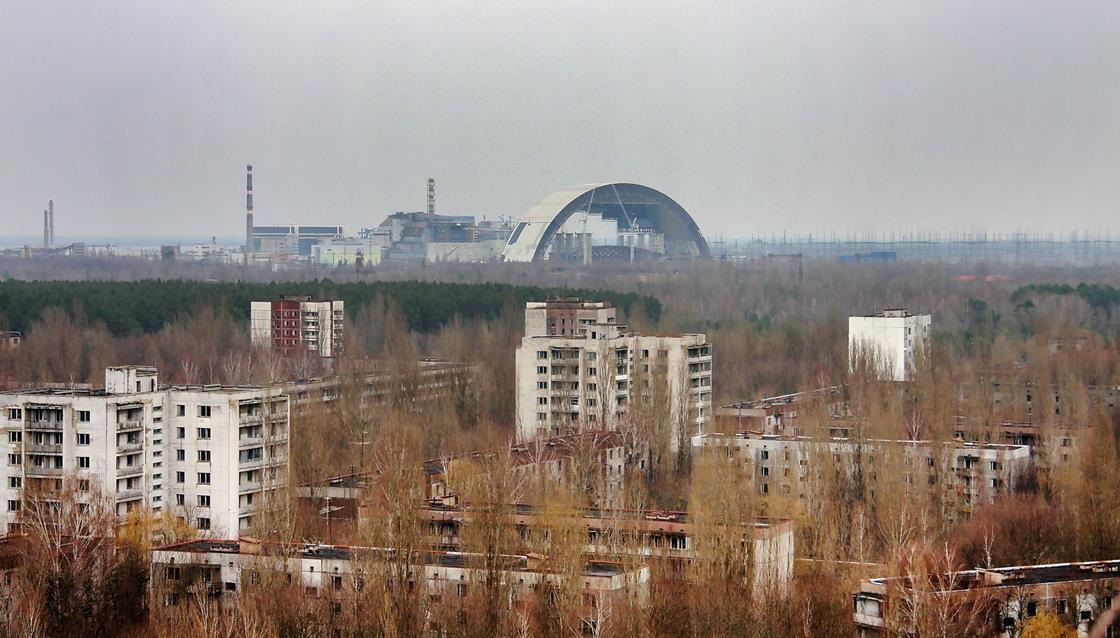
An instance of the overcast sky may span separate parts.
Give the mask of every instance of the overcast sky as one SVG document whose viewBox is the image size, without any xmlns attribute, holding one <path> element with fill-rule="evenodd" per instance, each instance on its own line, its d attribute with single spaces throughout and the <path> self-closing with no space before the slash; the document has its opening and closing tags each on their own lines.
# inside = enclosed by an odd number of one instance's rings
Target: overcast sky
<svg viewBox="0 0 1120 638">
<path fill-rule="evenodd" d="M 58 235 L 236 235 L 243 232 L 243 168 L 250 161 L 256 166 L 257 223 L 343 223 L 355 228 L 375 225 L 390 211 L 423 209 L 427 177 L 437 179 L 437 210 L 451 214 L 518 215 L 551 190 L 586 182 L 635 181 L 660 189 L 688 208 L 706 234 L 823 233 L 873 229 L 1120 229 L 1120 2 L 946 0 L 862 2 L 452 1 L 76 1 L 6 0 L 0 15 L 0 235 L 37 235 L 47 198 L 55 198 Z"/>
</svg>

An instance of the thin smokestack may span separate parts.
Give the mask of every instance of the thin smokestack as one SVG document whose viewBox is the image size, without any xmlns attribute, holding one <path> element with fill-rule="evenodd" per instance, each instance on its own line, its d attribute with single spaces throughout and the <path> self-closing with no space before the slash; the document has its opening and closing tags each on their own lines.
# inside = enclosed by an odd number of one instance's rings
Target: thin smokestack
<svg viewBox="0 0 1120 638">
<path fill-rule="evenodd" d="M 253 184 L 252 165 L 248 164 L 246 168 L 246 240 L 244 252 L 243 264 L 247 266 L 249 262 L 249 255 L 252 250 L 253 242 L 253 228 L 254 224 L 253 217 Z"/>
<path fill-rule="evenodd" d="M 49 246 L 52 247 L 55 245 L 54 216 L 53 203 L 53 199 L 48 201 L 49 221 Z"/>
<path fill-rule="evenodd" d="M 46 250 L 50 248 L 49 223 L 49 214 L 47 209 L 44 209 L 43 214 L 43 249 Z"/>
</svg>

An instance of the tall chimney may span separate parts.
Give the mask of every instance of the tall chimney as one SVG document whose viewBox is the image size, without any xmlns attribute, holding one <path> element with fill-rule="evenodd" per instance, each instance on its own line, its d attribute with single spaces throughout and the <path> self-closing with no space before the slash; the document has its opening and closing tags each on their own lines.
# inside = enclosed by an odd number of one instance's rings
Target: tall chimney
<svg viewBox="0 0 1120 638">
<path fill-rule="evenodd" d="M 53 199 L 48 201 L 49 221 L 49 243 L 52 248 L 55 243 L 54 220 Z"/>
<path fill-rule="evenodd" d="M 429 178 L 427 182 L 427 211 L 430 216 L 435 213 L 435 182 L 434 178 Z"/>
<path fill-rule="evenodd" d="M 43 214 L 43 249 L 46 250 L 50 248 L 49 223 L 49 214 L 47 209 L 44 209 Z"/>
<path fill-rule="evenodd" d="M 249 263 L 249 255 L 253 248 L 253 229 L 254 225 L 253 218 L 253 177 L 252 172 L 253 168 L 250 163 L 246 168 L 246 239 L 243 264 L 247 266 Z"/>
</svg>

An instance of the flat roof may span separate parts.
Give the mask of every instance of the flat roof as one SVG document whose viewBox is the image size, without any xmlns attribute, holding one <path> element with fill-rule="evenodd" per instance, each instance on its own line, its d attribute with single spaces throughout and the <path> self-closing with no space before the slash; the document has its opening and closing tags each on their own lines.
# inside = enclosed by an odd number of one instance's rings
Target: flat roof
<svg viewBox="0 0 1120 638">
<path fill-rule="evenodd" d="M 730 434 L 709 432 L 698 435 L 694 438 L 704 439 L 713 438 L 723 438 L 745 440 L 805 443 L 884 443 L 915 446 L 934 444 L 933 440 L 887 439 L 870 438 L 861 440 L 842 437 L 815 438 L 808 436 L 783 435 L 775 434 L 763 434 L 759 432 L 749 431 Z M 1029 450 L 1030 446 L 1019 444 L 963 441 L 952 440 L 939 442 L 943 445 L 950 445 L 958 449 L 972 449 L 1013 450 L 1022 449 Z"/>
<path fill-rule="evenodd" d="M 0 391 L 0 396 L 11 396 L 26 395 L 58 397 L 107 397 L 127 400 L 131 397 L 135 397 L 138 402 L 141 397 L 170 390 L 181 391 L 210 392 L 229 394 L 234 394 L 240 392 L 275 389 L 280 397 L 284 389 L 280 386 L 238 385 L 200 385 L 161 384 L 155 391 L 147 391 L 131 393 L 109 393 L 103 388 L 79 388 L 42 387 L 19 390 L 8 390 Z"/>
<path fill-rule="evenodd" d="M 1120 578 L 1120 560 L 1096 561 L 1017 566 L 987 569 L 977 569 L 955 572 L 961 585 L 951 591 L 960 591 L 983 588 L 1016 587 L 1063 582 Z M 880 577 L 866 580 L 872 584 L 882 586 L 892 582 L 908 581 L 908 577 Z M 983 578 L 990 574 L 994 578 Z"/>
<path fill-rule="evenodd" d="M 156 547 L 151 552 L 182 552 L 202 555 L 211 554 L 279 556 L 298 557 L 302 559 L 351 560 L 355 554 L 365 552 L 392 554 L 396 550 L 389 548 L 384 548 L 303 543 L 298 545 L 292 545 L 276 542 L 263 542 L 250 539 L 231 540 L 227 539 L 198 539 Z M 431 550 L 411 553 L 418 559 L 417 563 L 431 566 L 469 568 L 477 564 L 481 554 Z M 598 559 L 587 559 L 584 565 L 583 575 L 609 577 L 626 573 L 623 563 Z M 549 570 L 530 567 L 530 555 L 498 555 L 506 570 L 514 571 L 545 572 Z M 246 546 L 259 547 L 261 552 L 241 550 Z M 541 557 L 543 563 L 547 563 L 547 557 Z"/>
<path fill-rule="evenodd" d="M 581 518 L 604 519 L 618 519 L 635 521 L 664 522 L 684 524 L 689 523 L 689 512 L 673 510 L 631 509 L 617 509 L 588 507 L 578 509 Z M 767 529 L 790 523 L 791 519 L 767 517 L 754 517 L 751 522 L 744 524 L 759 529 Z M 541 513 L 541 508 L 530 504 L 517 503 L 510 505 L 511 513 L 526 516 L 535 516 Z M 457 513 L 469 512 L 473 509 L 436 503 L 430 503 L 426 506 L 427 510 L 436 512 Z"/>
</svg>

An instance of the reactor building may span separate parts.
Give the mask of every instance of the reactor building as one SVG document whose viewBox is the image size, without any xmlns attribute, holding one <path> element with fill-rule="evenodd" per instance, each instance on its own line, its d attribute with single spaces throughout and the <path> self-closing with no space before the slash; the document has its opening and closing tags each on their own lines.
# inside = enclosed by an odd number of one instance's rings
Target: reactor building
<svg viewBox="0 0 1120 638">
<path fill-rule="evenodd" d="M 650 187 L 631 183 L 605 183 L 579 186 L 550 194 L 533 206 L 515 226 L 502 252 L 502 261 L 511 262 L 572 261 L 587 263 L 596 260 L 637 260 L 710 257 L 709 248 L 696 223 L 683 207 L 665 194 Z M 594 241 L 588 224 L 612 227 L 607 241 Z"/>
</svg>

